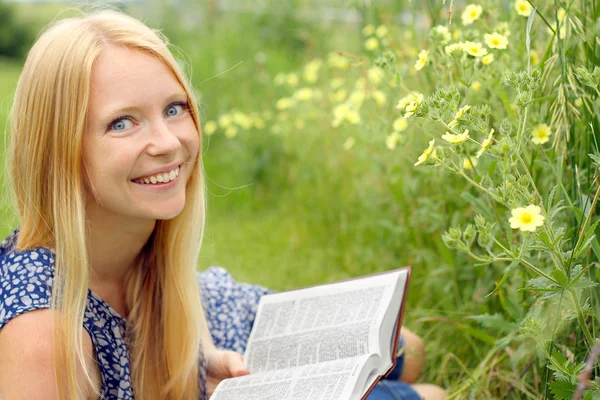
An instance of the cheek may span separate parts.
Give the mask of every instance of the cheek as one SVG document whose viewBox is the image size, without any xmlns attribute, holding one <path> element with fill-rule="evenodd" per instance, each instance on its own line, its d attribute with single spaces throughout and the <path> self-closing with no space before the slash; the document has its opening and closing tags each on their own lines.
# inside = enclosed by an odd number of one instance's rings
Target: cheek
<svg viewBox="0 0 600 400">
<path fill-rule="evenodd" d="M 189 124 L 186 123 L 185 134 L 181 136 L 180 140 L 183 145 L 187 151 L 187 155 L 190 161 L 195 159 L 198 156 L 200 148 L 200 136 L 196 126 L 191 119 Z"/>
</svg>

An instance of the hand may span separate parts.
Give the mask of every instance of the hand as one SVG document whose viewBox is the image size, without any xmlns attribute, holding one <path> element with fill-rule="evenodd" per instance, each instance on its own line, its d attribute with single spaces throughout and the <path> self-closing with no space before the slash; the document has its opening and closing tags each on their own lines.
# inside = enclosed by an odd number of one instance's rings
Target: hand
<svg viewBox="0 0 600 400">
<path fill-rule="evenodd" d="M 247 375 L 251 372 L 245 368 L 242 354 L 231 351 L 221 350 L 215 350 L 205 355 L 207 358 L 207 390 L 209 397 L 213 393 L 217 385 L 224 379 Z"/>
</svg>

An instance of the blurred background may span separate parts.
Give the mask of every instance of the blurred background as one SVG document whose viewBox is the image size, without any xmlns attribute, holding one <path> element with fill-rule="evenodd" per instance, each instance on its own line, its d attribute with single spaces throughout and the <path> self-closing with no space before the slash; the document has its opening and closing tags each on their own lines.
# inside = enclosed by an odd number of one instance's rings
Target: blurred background
<svg viewBox="0 0 600 400">
<path fill-rule="evenodd" d="M 407 26 L 420 25 L 423 31 L 431 24 L 422 9 L 414 14 L 415 5 L 404 1 L 334 1 L 300 0 L 277 1 L 227 0 L 138 0 L 106 3 L 112 7 L 124 10 L 163 32 L 174 46 L 174 51 L 192 77 L 205 122 L 236 113 L 261 119 L 260 128 L 240 129 L 234 137 L 215 134 L 204 138 L 204 161 L 209 191 L 209 218 L 200 262 L 202 267 L 221 264 L 240 279 L 263 284 L 278 289 L 287 289 L 421 262 L 422 257 L 413 252 L 424 244 L 401 240 L 418 228 L 432 232 L 447 225 L 442 215 L 424 215 L 421 226 L 403 226 L 401 222 L 411 213 L 412 204 L 394 204 L 397 190 L 411 191 L 400 182 L 388 182 L 385 176 L 391 169 L 404 168 L 411 174 L 411 160 L 394 160 L 387 165 L 373 165 L 372 160 L 344 151 L 343 144 L 359 126 L 333 128 L 329 122 L 311 120 L 309 115 L 289 113 L 289 132 L 274 132 L 272 117 L 282 90 L 273 82 L 279 73 L 298 76 L 302 87 L 302 67 L 312 59 L 325 60 L 331 52 L 343 52 L 358 58 L 364 53 L 362 27 L 367 24 L 401 23 Z M 79 3 L 39 1 L 0 1 L 0 126 L 4 127 L 21 66 L 28 49 L 42 29 L 51 21 L 93 8 Z M 11 231 L 16 221 L 8 215 L 0 224 L 5 234 Z M 376 151 L 387 154 L 382 132 Z M 439 8 L 436 1 L 420 2 L 419 7 Z M 411 202 L 427 201 L 412 197 Z"/>
<path fill-rule="evenodd" d="M 174 54 L 186 66 L 199 100 L 205 125 L 203 153 L 208 189 L 208 220 L 199 266 L 223 265 L 239 280 L 283 290 L 348 278 L 411 265 L 413 270 L 405 323 L 425 338 L 433 368 L 428 369 L 422 379 L 448 385 L 457 381 L 484 358 L 480 340 L 490 346 L 495 339 L 463 321 L 465 315 L 493 312 L 501 300 L 486 299 L 499 275 L 492 267 L 473 268 L 465 255 L 447 249 L 440 236 L 455 221 L 473 218 L 475 200 L 465 182 L 432 169 L 414 169 L 413 164 L 429 140 L 416 125 L 408 127 L 409 134 L 390 143 L 389 134 L 407 127 L 391 127 L 396 103 L 407 91 L 390 77 L 379 78 L 372 68 L 376 50 L 384 46 L 393 50 L 393 55 L 412 67 L 430 26 L 447 21 L 440 1 L 431 0 L 204 0 L 140 0 L 109 3 L 162 31 L 174 46 Z M 24 57 L 38 34 L 51 21 L 91 8 L 82 3 L 0 0 L 0 127 L 6 138 L 7 117 Z M 362 120 L 352 120 L 337 125 L 317 112 L 322 104 L 336 103 L 335 97 L 378 79 L 391 81 L 384 95 L 361 109 Z M 6 235 L 18 224 L 6 195 L 2 201 L 1 234 Z M 406 68 L 402 81 L 415 91 L 422 82 L 435 82 L 429 72 L 416 79 L 414 69 Z M 303 96 L 312 99 L 314 105 L 290 107 L 283 99 L 299 99 Z M 450 353 L 467 358 L 461 363 L 448 362 Z M 448 195 L 441 187 L 455 188 L 456 196 Z"/>
</svg>

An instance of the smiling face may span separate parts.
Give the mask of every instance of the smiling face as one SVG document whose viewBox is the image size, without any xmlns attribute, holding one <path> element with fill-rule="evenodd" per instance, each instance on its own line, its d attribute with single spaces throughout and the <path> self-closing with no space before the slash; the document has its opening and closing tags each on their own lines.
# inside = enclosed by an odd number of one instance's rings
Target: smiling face
<svg viewBox="0 0 600 400">
<path fill-rule="evenodd" d="M 112 219 L 116 218 L 123 221 L 169 219 L 178 215 L 183 209 L 186 199 L 186 184 L 192 173 L 199 150 L 200 140 L 197 128 L 189 108 L 188 98 L 184 89 L 167 66 L 151 54 L 120 46 L 108 46 L 98 57 L 92 71 L 87 125 L 83 143 L 83 160 L 86 173 L 85 185 L 87 194 L 86 210 L 89 216 Z"/>
</svg>

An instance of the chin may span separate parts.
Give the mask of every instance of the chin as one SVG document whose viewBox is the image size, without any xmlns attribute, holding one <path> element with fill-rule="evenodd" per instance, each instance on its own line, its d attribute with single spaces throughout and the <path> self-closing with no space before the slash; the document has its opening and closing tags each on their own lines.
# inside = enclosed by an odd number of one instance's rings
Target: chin
<svg viewBox="0 0 600 400">
<path fill-rule="evenodd" d="M 175 210 L 169 211 L 164 211 L 154 215 L 153 218 L 157 220 L 168 220 L 172 219 L 176 217 L 183 211 L 183 207 L 182 207 Z"/>
</svg>

